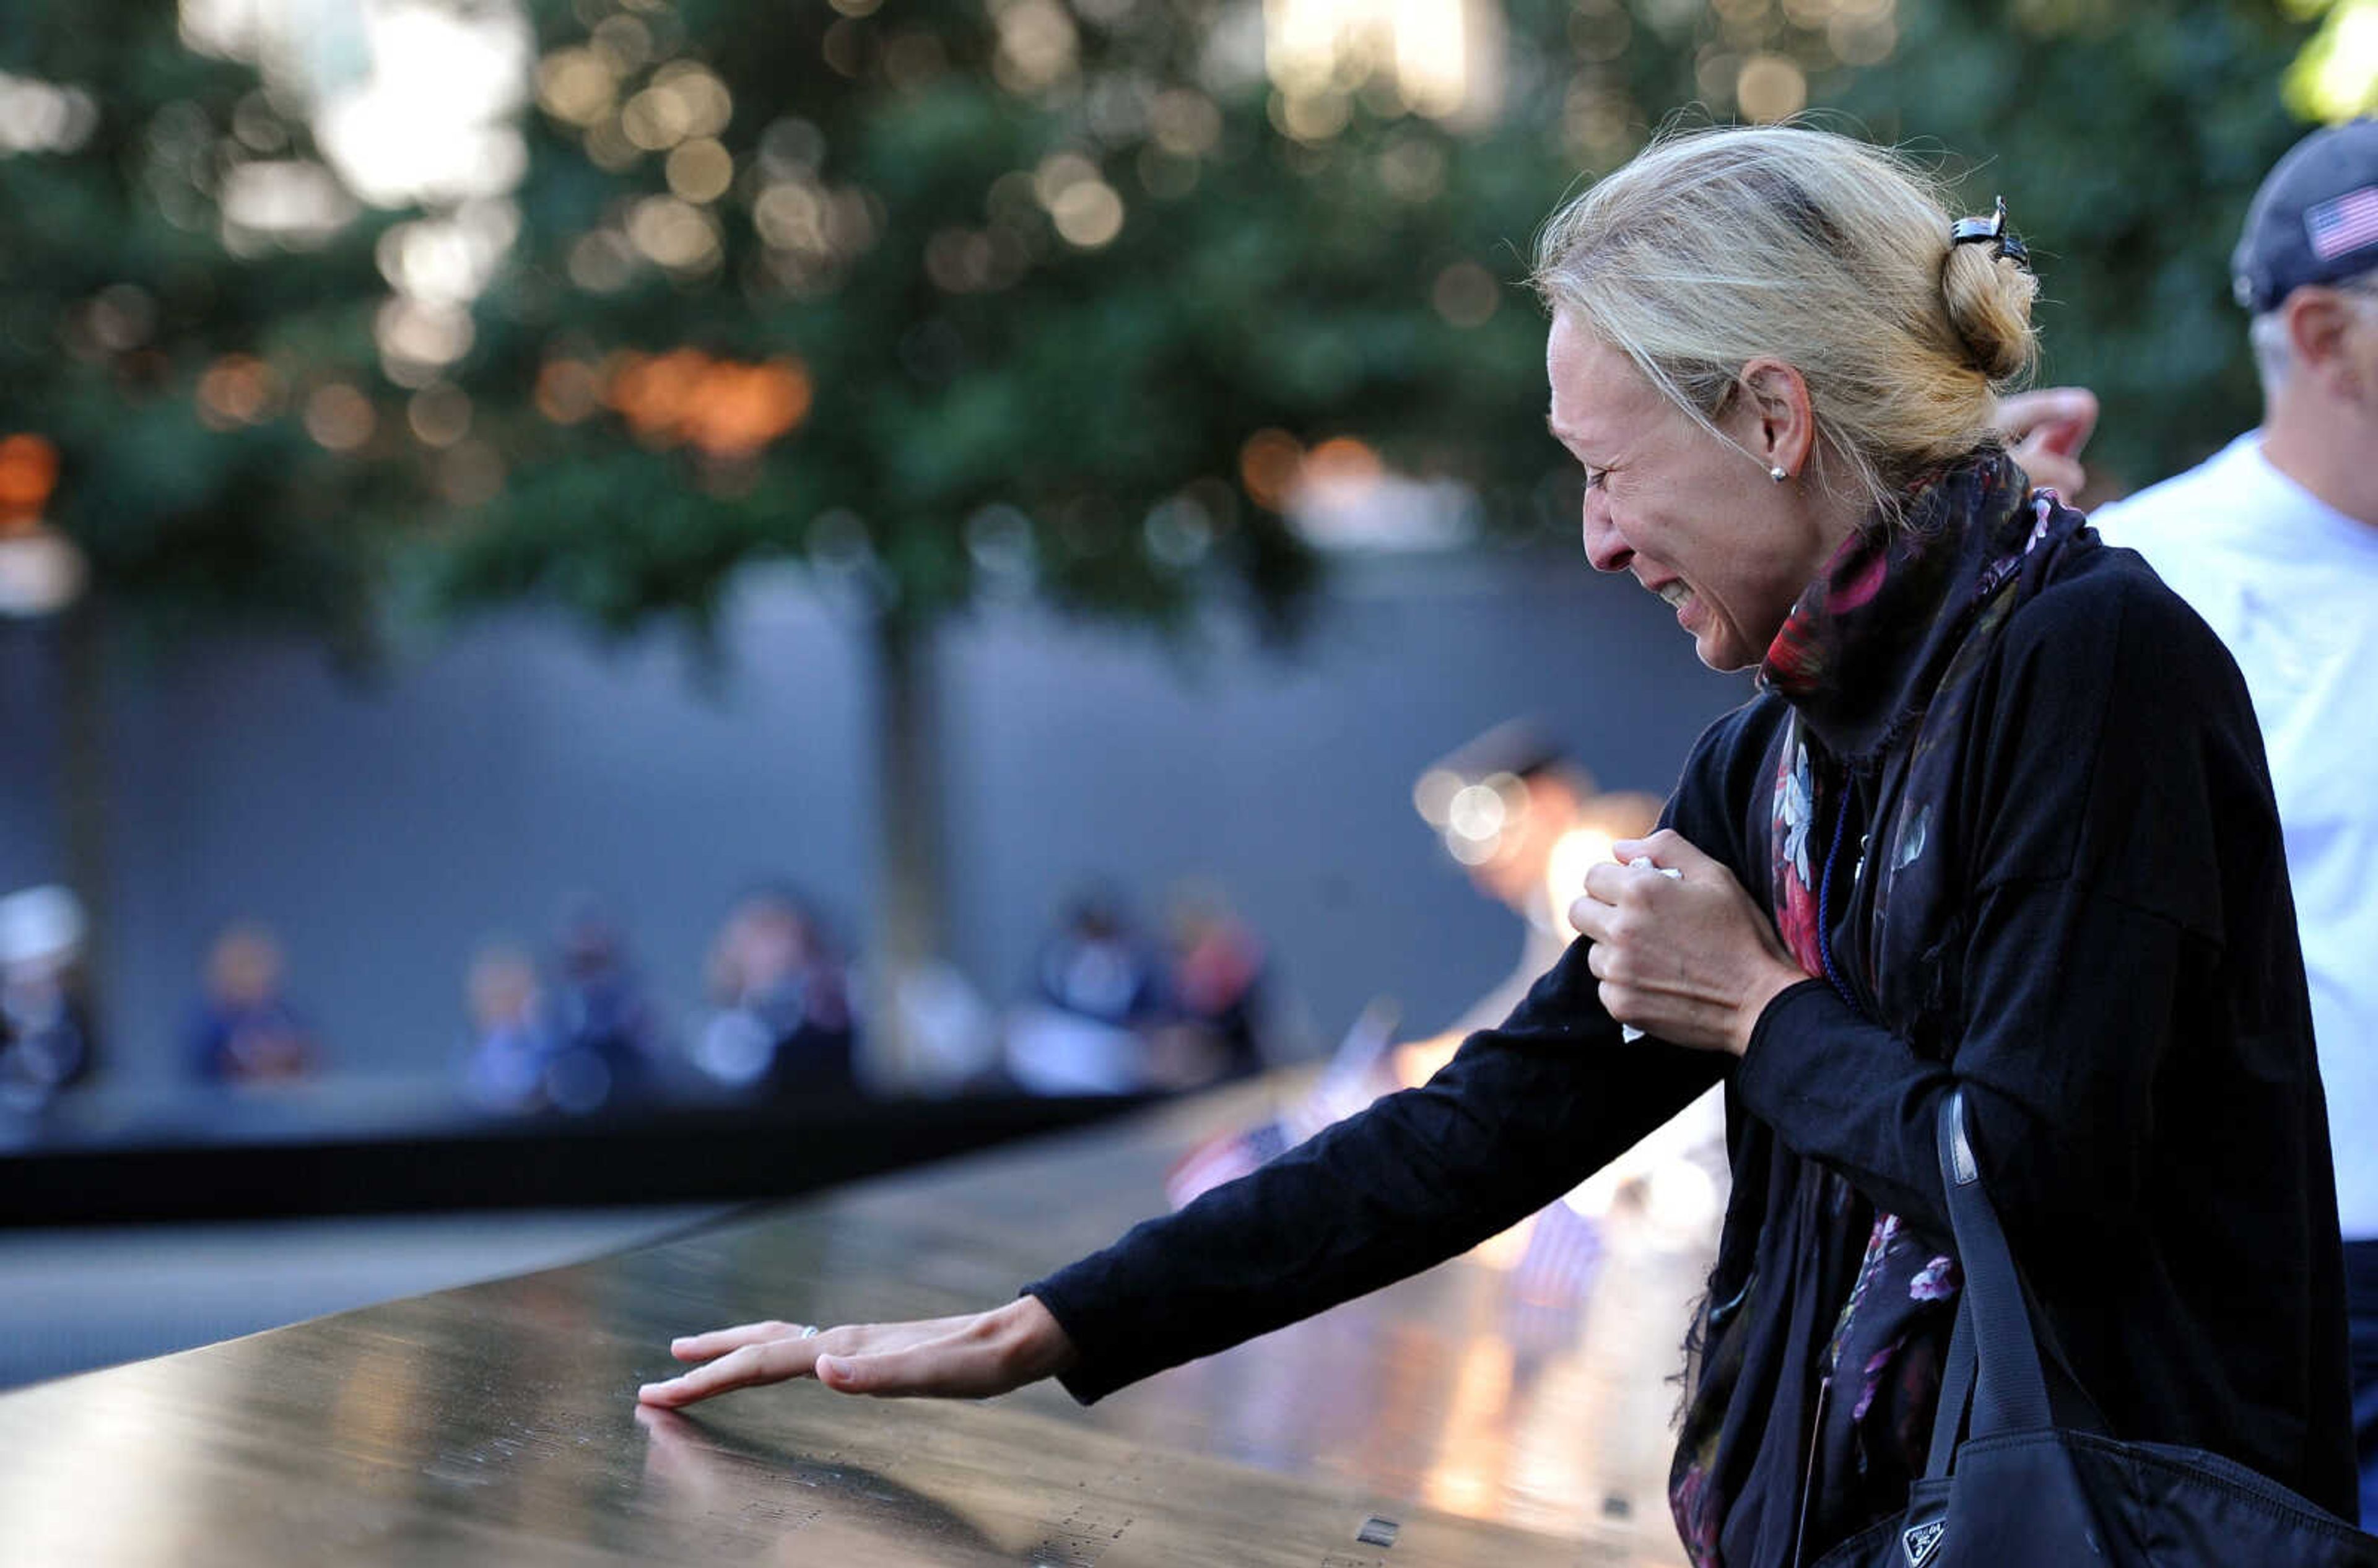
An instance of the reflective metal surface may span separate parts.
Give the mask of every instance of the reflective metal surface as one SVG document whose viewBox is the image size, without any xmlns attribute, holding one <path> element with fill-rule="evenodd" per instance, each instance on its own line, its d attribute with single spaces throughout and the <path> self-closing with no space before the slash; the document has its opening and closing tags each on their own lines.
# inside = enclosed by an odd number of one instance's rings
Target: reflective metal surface
<svg viewBox="0 0 2378 1568">
<path fill-rule="evenodd" d="M 1200 1132 L 1247 1119 L 1244 1096 L 1199 1101 L 1126 1125 L 869 1184 L 612 1259 L 373 1308 L 0 1396 L 0 1562 L 35 1564 L 716 1562 L 1383 1568 L 1395 1563 L 1630 1564 L 1679 1562 L 1662 1498 L 1680 1327 L 1705 1260 L 1625 1203 L 1612 1214 L 1592 1285 L 1571 1300 L 1490 1249 L 1291 1330 L 1079 1408 L 1048 1384 L 985 1404 L 855 1401 L 804 1383 L 735 1394 L 679 1416 L 638 1409 L 634 1387 L 669 1370 L 669 1335 L 762 1317 L 827 1323 L 944 1312 L 990 1304 L 1160 1206 L 1163 1170 Z"/>
</svg>

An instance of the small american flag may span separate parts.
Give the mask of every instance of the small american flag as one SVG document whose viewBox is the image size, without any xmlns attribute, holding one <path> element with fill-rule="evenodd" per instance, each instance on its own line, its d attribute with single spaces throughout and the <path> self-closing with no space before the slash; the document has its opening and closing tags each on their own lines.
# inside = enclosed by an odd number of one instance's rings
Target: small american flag
<svg viewBox="0 0 2378 1568">
<path fill-rule="evenodd" d="M 1563 1309 L 1580 1305 L 1597 1276 L 1606 1250 L 1599 1225 L 1564 1200 L 1557 1200 L 1538 1213 L 1523 1254 L 1510 1279 L 1512 1297 L 1531 1308 Z"/>
<path fill-rule="evenodd" d="M 1251 1173 L 1297 1143 L 1282 1120 L 1276 1117 L 1242 1131 L 1213 1138 L 1196 1146 L 1171 1167 L 1165 1179 L 1166 1196 L 1172 1207 L 1181 1209 L 1207 1191 Z"/>
<path fill-rule="evenodd" d="M 2307 209 L 2305 219 L 2309 239 L 2315 256 L 2325 262 L 2378 241 L 2378 186 L 2366 186 Z"/>
<path fill-rule="evenodd" d="M 1206 1191 L 1249 1174 L 1321 1130 L 1362 1109 L 1396 1086 L 1387 1054 L 1399 1012 L 1394 1001 L 1380 997 L 1364 1009 L 1312 1088 L 1295 1102 L 1253 1126 L 1206 1140 L 1190 1150 L 1169 1171 L 1164 1181 L 1167 1199 L 1175 1209 L 1184 1207 Z"/>
</svg>

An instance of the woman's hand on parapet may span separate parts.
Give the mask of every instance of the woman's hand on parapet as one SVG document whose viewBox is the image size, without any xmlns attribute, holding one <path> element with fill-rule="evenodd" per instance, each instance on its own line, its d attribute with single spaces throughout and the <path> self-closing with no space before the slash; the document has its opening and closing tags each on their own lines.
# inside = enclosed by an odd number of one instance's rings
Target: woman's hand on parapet
<svg viewBox="0 0 2378 1568">
<path fill-rule="evenodd" d="M 1570 920 L 1594 945 L 1587 955 L 1603 1005 L 1615 1020 L 1672 1044 L 1742 1054 L 1763 1009 L 1781 991 L 1808 978 L 1790 956 L 1768 918 L 1727 868 L 1670 829 L 1614 845 L 1615 861 L 1588 869 L 1585 893 L 1570 908 Z"/>
<path fill-rule="evenodd" d="M 1027 1295 L 990 1311 L 932 1320 L 818 1328 L 778 1322 L 756 1323 L 680 1338 L 669 1347 L 677 1359 L 705 1363 L 679 1377 L 642 1386 L 637 1396 L 644 1404 L 674 1408 L 737 1389 L 811 1376 L 836 1392 L 889 1396 L 989 1397 L 1068 1370 L 1078 1358 L 1062 1326 L 1038 1299 Z"/>
</svg>

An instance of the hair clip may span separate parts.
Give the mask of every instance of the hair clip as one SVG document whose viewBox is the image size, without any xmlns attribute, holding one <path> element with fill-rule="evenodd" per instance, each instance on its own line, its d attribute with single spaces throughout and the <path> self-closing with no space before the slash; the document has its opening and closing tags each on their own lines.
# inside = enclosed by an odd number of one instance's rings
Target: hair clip
<svg viewBox="0 0 2378 1568">
<path fill-rule="evenodd" d="M 2001 195 L 1996 197 L 1993 214 L 1988 218 L 1970 217 L 1954 221 L 1952 232 L 1952 245 L 1988 241 L 1994 243 L 1994 257 L 2011 259 L 2028 270 L 2030 264 L 2028 251 L 2021 238 L 2008 228 L 2006 202 Z"/>
</svg>

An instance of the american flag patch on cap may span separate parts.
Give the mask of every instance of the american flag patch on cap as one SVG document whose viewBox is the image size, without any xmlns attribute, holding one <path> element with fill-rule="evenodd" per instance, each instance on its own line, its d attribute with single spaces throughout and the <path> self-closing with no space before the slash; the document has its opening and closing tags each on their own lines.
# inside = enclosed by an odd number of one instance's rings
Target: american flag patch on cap
<svg viewBox="0 0 2378 1568">
<path fill-rule="evenodd" d="M 2305 209 L 2304 219 L 2311 246 L 2316 257 L 2323 261 L 2331 260 L 2378 241 L 2378 186 L 2366 186 Z"/>
</svg>

